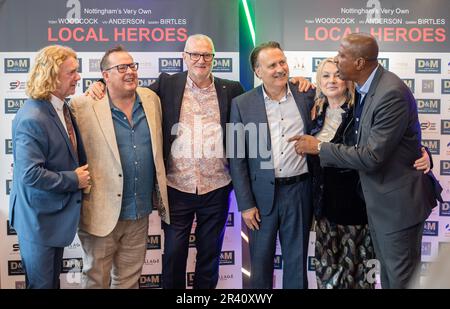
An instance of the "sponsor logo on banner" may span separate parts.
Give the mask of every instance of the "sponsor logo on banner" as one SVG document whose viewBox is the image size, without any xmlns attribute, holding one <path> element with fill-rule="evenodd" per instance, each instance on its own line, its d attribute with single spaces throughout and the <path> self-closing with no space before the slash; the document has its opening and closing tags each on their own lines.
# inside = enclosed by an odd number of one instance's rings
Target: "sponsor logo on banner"
<svg viewBox="0 0 450 309">
<path fill-rule="evenodd" d="M 435 59 L 417 58 L 419 59 L 415 59 L 415 73 L 441 73 L 441 59 Z"/>
<path fill-rule="evenodd" d="M 415 91 L 415 79 L 402 79 L 403 81 L 408 87 L 411 91 L 413 94 Z"/>
<path fill-rule="evenodd" d="M 5 104 L 5 114 L 16 114 L 19 109 L 19 108 L 23 106 L 26 100 L 25 98 L 19 98 L 21 99 L 13 98 L 7 98 L 4 100 Z"/>
<path fill-rule="evenodd" d="M 30 59 L 28 58 L 5 58 L 4 61 L 4 73 L 28 73 L 30 68 Z"/>
<path fill-rule="evenodd" d="M 5 154 L 12 154 L 12 139 L 6 139 L 5 142 Z"/>
<path fill-rule="evenodd" d="M 82 58 L 77 58 L 79 66 L 78 67 L 78 71 L 76 72 L 81 73 L 82 73 Z"/>
<path fill-rule="evenodd" d="M 383 66 L 384 69 L 389 70 L 389 58 L 378 58 L 378 60 L 379 64 Z"/>
<path fill-rule="evenodd" d="M 228 216 L 226 226 L 229 227 L 233 227 L 234 225 L 234 214 L 235 213 L 231 212 L 227 214 L 229 215 Z"/>
<path fill-rule="evenodd" d="M 6 195 L 10 195 L 10 194 L 12 187 L 12 180 L 8 179 L 6 181 Z"/>
<path fill-rule="evenodd" d="M 422 80 L 422 92 L 425 93 L 433 93 L 434 91 L 434 80 Z"/>
<path fill-rule="evenodd" d="M 196 235 L 191 233 L 189 236 L 189 248 L 195 248 L 196 246 Z"/>
<path fill-rule="evenodd" d="M 77 272 L 81 272 L 81 271 L 83 267 L 83 262 L 82 258 L 66 258 L 62 260 L 62 268 L 61 273 Z"/>
<path fill-rule="evenodd" d="M 431 154 L 435 155 L 439 155 L 440 153 L 440 140 L 438 139 L 423 139 L 422 141 L 422 145 L 428 148 Z"/>
<path fill-rule="evenodd" d="M 447 145 L 446 152 L 447 156 L 450 156 L 450 141 Z"/>
<path fill-rule="evenodd" d="M 219 277 L 219 281 L 223 281 L 232 280 L 234 277 L 232 273 L 229 273 L 225 274 L 220 274 Z"/>
<path fill-rule="evenodd" d="M 317 270 L 315 268 L 315 257 L 311 256 L 308 256 L 307 267 L 307 271 L 313 271 Z"/>
<path fill-rule="evenodd" d="M 450 134 L 450 119 L 444 119 L 442 120 L 441 121 L 441 134 L 445 134 L 446 135 Z"/>
<path fill-rule="evenodd" d="M 11 260 L 9 261 L 8 262 L 8 275 L 11 276 L 21 275 L 25 275 L 24 269 L 23 269 L 21 260 Z"/>
<path fill-rule="evenodd" d="M 77 249 L 81 248 L 81 246 L 80 242 L 77 241 L 70 244 L 70 245 L 65 248 L 65 249 L 70 250 L 79 250 Z"/>
<path fill-rule="evenodd" d="M 187 272 L 186 275 L 186 283 L 187 287 L 193 287 L 195 273 L 193 272 Z"/>
<path fill-rule="evenodd" d="M 183 70 L 183 59 L 181 58 L 159 58 L 159 72 L 174 73 L 182 72 Z"/>
<path fill-rule="evenodd" d="M 15 289 L 26 289 L 26 282 L 24 281 L 15 281 Z"/>
<path fill-rule="evenodd" d="M 26 82 L 17 80 L 9 82 L 9 90 L 13 92 L 18 91 L 24 91 L 26 86 Z"/>
<path fill-rule="evenodd" d="M 17 235 L 16 231 L 15 230 L 12 226 L 11 228 L 10 221 L 8 220 L 6 221 L 7 235 L 9 236 L 13 235 Z"/>
<path fill-rule="evenodd" d="M 147 250 L 161 249 L 161 235 L 148 235 Z"/>
<path fill-rule="evenodd" d="M 450 160 L 442 160 L 440 163 L 440 175 L 444 175 L 449 176 L 450 174 Z"/>
<path fill-rule="evenodd" d="M 444 250 L 448 249 L 450 245 L 450 243 L 446 242 L 439 242 L 438 247 L 438 255 L 442 253 L 443 251 L 444 253 Z"/>
<path fill-rule="evenodd" d="M 423 121 L 425 122 L 421 122 L 420 124 L 422 132 L 427 133 L 437 133 L 436 123 L 428 121 Z"/>
<path fill-rule="evenodd" d="M 424 226 L 423 236 L 438 236 L 439 221 L 425 221 Z"/>
<path fill-rule="evenodd" d="M 158 258 L 145 258 L 144 264 L 149 266 L 153 266 L 159 264 L 160 264 L 160 259 Z"/>
<path fill-rule="evenodd" d="M 161 274 L 148 274 L 144 275 L 141 275 L 139 279 L 139 288 L 142 289 L 151 289 L 162 288 Z"/>
<path fill-rule="evenodd" d="M 83 92 L 87 92 L 86 91 L 91 85 L 92 84 L 99 80 L 99 78 L 83 78 L 82 81 L 83 88 Z"/>
<path fill-rule="evenodd" d="M 212 72 L 218 72 L 223 73 L 232 72 L 232 58 L 215 58 L 214 57 L 213 62 Z"/>
<path fill-rule="evenodd" d="M 422 242 L 421 249 L 421 254 L 424 256 L 430 256 L 431 254 L 431 242 Z"/>
<path fill-rule="evenodd" d="M 432 263 L 430 262 L 421 262 L 420 265 L 420 275 L 423 276 L 424 276 L 428 275 L 429 271 L 429 267 L 430 267 Z"/>
<path fill-rule="evenodd" d="M 220 264 L 218 265 L 234 265 L 235 263 L 235 252 L 233 251 L 222 251 L 220 255 Z"/>
<path fill-rule="evenodd" d="M 450 94 L 450 79 L 442 79 L 441 82 L 441 93 L 444 94 Z"/>
<path fill-rule="evenodd" d="M 89 59 L 89 72 L 101 72 L 100 64 L 101 60 L 102 59 Z"/>
<path fill-rule="evenodd" d="M 274 260 L 274 269 L 282 269 L 282 255 L 275 255 Z"/>
<path fill-rule="evenodd" d="M 148 87 L 156 81 L 156 78 L 138 78 L 138 86 L 141 87 Z M 155 205 L 154 208 L 155 209 L 157 209 Z"/>
<path fill-rule="evenodd" d="M 440 99 L 416 99 L 418 111 L 418 113 L 427 114 L 440 114 L 441 110 L 441 103 Z"/>
<path fill-rule="evenodd" d="M 312 72 L 317 72 L 317 69 L 320 63 L 325 59 L 327 58 L 325 57 L 313 57 L 312 60 Z"/>
</svg>

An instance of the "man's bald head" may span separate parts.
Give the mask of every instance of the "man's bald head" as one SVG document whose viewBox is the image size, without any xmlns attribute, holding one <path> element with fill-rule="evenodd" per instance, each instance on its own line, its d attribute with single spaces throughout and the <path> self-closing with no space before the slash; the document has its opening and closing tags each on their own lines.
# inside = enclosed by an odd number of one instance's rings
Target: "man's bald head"
<svg viewBox="0 0 450 309">
<path fill-rule="evenodd" d="M 379 50 L 378 45 L 374 37 L 369 34 L 365 33 L 352 33 L 344 37 L 341 42 L 344 46 L 350 50 L 354 58 L 363 58 L 369 61 L 373 61 L 377 60 L 378 56 L 378 52 Z"/>
</svg>

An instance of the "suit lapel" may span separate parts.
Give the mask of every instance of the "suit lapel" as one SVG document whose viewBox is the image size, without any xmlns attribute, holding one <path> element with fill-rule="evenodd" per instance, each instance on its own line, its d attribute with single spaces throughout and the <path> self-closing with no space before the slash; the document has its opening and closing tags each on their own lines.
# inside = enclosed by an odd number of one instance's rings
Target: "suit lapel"
<svg viewBox="0 0 450 309">
<path fill-rule="evenodd" d="M 150 97 L 140 91 L 140 88 L 137 88 L 137 92 L 141 100 L 150 132 L 152 149 L 152 154 L 156 166 L 157 162 L 157 158 L 158 154 L 161 150 L 157 142 L 158 136 L 157 132 L 158 132 L 155 107 Z"/>
<path fill-rule="evenodd" d="M 297 92 L 297 89 L 295 89 L 295 86 L 291 86 L 289 83 L 288 86 L 289 86 L 295 102 L 297 106 L 303 122 L 304 126 L 304 134 L 308 134 L 310 130 L 309 125 L 310 123 L 309 119 L 310 111 L 308 111 L 308 104 L 304 101 L 304 97 Z"/>
<path fill-rule="evenodd" d="M 256 92 L 255 93 L 256 97 L 254 101 L 256 102 L 255 107 L 254 105 L 255 112 L 257 116 L 261 121 L 258 123 L 265 123 L 266 125 L 266 141 L 267 149 L 271 151 L 272 151 L 271 144 L 271 140 L 270 129 L 265 105 L 264 96 L 262 89 L 263 85 L 259 86 Z M 262 141 L 260 136 L 259 138 L 258 143 Z M 260 128 L 257 128 L 258 132 L 260 132 Z"/>
<path fill-rule="evenodd" d="M 103 134 L 113 154 L 115 159 L 120 163 L 120 157 L 118 149 L 117 141 L 115 135 L 114 125 L 113 123 L 111 109 L 109 104 L 109 100 L 107 95 L 105 95 L 102 100 L 93 103 L 93 109 L 101 128 Z"/>
<path fill-rule="evenodd" d="M 226 85 L 221 82 L 219 78 L 215 78 L 215 87 L 218 99 L 219 108 L 220 114 L 220 122 L 223 129 L 224 131 L 227 120 L 228 110 L 228 101 L 227 90 Z"/>
<path fill-rule="evenodd" d="M 70 153 L 72 157 L 75 162 L 78 162 L 78 157 L 69 139 L 68 134 L 61 121 L 58 115 L 51 102 L 49 101 L 45 101 L 45 103 L 48 108 L 49 113 L 51 117 L 51 118 L 55 123 L 63 137 L 66 143 Z M 73 121 L 74 118 L 73 115 L 71 115 Z"/>
<path fill-rule="evenodd" d="M 172 128 L 174 124 L 178 123 L 179 121 L 180 115 L 183 96 L 186 83 L 187 75 L 187 71 L 186 74 L 182 74 L 175 82 L 175 86 L 173 90 L 174 91 L 173 108 L 171 111 L 172 116 L 170 120 L 170 126 L 168 127 Z"/>
</svg>

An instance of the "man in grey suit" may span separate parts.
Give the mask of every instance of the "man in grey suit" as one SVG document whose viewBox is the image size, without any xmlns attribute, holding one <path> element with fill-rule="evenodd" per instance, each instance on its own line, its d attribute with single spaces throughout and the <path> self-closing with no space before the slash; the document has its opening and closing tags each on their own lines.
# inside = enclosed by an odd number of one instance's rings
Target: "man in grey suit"
<svg viewBox="0 0 450 309">
<path fill-rule="evenodd" d="M 255 47 L 251 54 L 251 62 L 253 70 L 262 81 L 262 85 L 233 99 L 227 137 L 227 149 L 230 160 L 231 175 L 239 209 L 245 223 L 250 230 L 251 277 L 250 282 L 252 288 L 273 288 L 273 268 L 277 233 L 279 233 L 283 257 L 283 288 L 306 288 L 306 252 L 312 212 L 310 182 L 306 160 L 296 154 L 294 145 L 287 141 L 292 136 L 309 132 L 311 125 L 310 112 L 313 102 L 313 91 L 300 93 L 296 87 L 288 83 L 289 70 L 284 53 L 277 42 L 268 42 Z"/>
<path fill-rule="evenodd" d="M 357 85 L 357 98 L 354 109 L 356 146 L 320 142 L 312 136 L 301 136 L 296 144 L 297 153 L 319 154 L 321 165 L 359 170 L 363 194 L 366 202 L 369 225 L 376 255 L 381 267 L 381 282 L 383 288 L 405 288 L 412 277 L 413 273 L 421 258 L 421 244 L 424 222 L 436 204 L 433 188 L 432 174 L 426 174 L 413 168 L 414 161 L 420 157 L 421 133 L 415 100 L 411 92 L 401 79 L 378 64 L 378 46 L 376 40 L 368 34 L 354 33 L 343 38 L 335 60 L 339 70 L 341 79 L 354 81 Z"/>
</svg>

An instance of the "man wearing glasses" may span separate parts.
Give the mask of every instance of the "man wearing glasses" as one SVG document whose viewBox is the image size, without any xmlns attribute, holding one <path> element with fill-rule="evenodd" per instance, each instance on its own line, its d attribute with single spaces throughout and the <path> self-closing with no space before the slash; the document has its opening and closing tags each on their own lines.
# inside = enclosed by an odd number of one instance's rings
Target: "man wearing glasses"
<svg viewBox="0 0 450 309">
<path fill-rule="evenodd" d="M 108 94 L 98 101 L 86 96 L 77 97 L 72 100 L 71 105 L 80 128 L 81 135 L 85 141 L 89 167 L 92 177 L 92 186 L 84 192 L 80 224 L 78 233 L 83 249 L 83 264 L 82 287 L 87 288 L 137 288 L 147 248 L 148 216 L 154 206 L 158 207 L 162 220 L 168 220 L 168 204 L 165 171 L 162 153 L 161 108 L 158 96 L 151 90 L 138 87 L 138 64 L 121 45 L 107 51 L 103 57 L 100 65 Z M 153 195 L 159 195 L 158 199 L 153 199 Z"/>
</svg>

